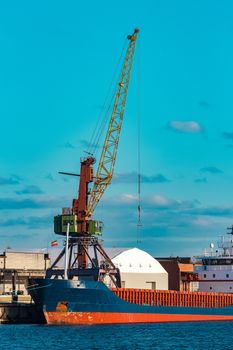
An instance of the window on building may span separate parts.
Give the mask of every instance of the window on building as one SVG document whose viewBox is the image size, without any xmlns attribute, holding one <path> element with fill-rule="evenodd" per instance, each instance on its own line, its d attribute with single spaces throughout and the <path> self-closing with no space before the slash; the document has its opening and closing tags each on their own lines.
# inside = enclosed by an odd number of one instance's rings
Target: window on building
<svg viewBox="0 0 233 350">
<path fill-rule="evenodd" d="M 146 284 L 150 284 L 149 285 L 150 288 L 148 289 L 155 290 L 156 288 L 156 282 L 154 281 L 146 281 Z"/>
<path fill-rule="evenodd" d="M 215 274 L 213 274 L 213 278 L 215 278 Z"/>
<path fill-rule="evenodd" d="M 228 265 L 232 265 L 233 264 L 233 260 L 231 259 L 226 259 L 226 264 Z"/>
<path fill-rule="evenodd" d="M 230 285 L 229 289 L 231 290 L 232 288 Z"/>
<path fill-rule="evenodd" d="M 204 278 L 206 278 L 206 274 L 204 274 Z"/>
<path fill-rule="evenodd" d="M 210 290 L 212 290 L 212 286 L 210 286 Z"/>
<path fill-rule="evenodd" d="M 205 265 L 233 265 L 233 259 L 225 259 L 222 258 L 218 259 L 203 259 L 202 261 L 204 266 Z"/>
<path fill-rule="evenodd" d="M 226 278 L 229 278 L 229 274 L 226 274 Z"/>
</svg>

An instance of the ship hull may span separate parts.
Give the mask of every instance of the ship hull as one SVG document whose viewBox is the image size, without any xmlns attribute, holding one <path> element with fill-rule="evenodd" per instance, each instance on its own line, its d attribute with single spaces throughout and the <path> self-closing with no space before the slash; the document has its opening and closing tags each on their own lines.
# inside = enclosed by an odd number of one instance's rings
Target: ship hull
<svg viewBox="0 0 233 350">
<path fill-rule="evenodd" d="M 127 302 L 117 296 L 102 283 L 100 282 L 87 281 L 77 282 L 66 280 L 38 279 L 31 281 L 32 286 L 29 286 L 28 290 L 34 301 L 42 307 L 47 324 L 68 324 L 72 325 L 79 324 L 105 324 L 128 323 L 176 322 L 201 321 L 220 321 L 233 320 L 233 306 L 219 307 L 212 308 L 208 307 L 170 306 L 158 306 L 140 305 Z"/>
</svg>

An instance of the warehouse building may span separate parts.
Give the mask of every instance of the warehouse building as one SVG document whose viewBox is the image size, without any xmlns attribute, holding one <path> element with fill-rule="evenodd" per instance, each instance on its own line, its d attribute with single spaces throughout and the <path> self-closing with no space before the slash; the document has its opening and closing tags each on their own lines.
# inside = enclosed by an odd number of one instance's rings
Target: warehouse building
<svg viewBox="0 0 233 350">
<path fill-rule="evenodd" d="M 116 255 L 112 260 L 115 266 L 119 269 L 121 277 L 122 288 L 132 288 L 166 290 L 168 289 L 168 274 L 159 262 L 146 252 L 137 248 L 133 248 L 124 251 Z"/>
<path fill-rule="evenodd" d="M 168 284 L 169 290 L 183 291 L 187 291 L 191 292 L 199 290 L 199 286 L 198 275 L 194 270 L 195 265 L 190 257 L 165 257 L 161 258 L 156 258 L 168 273 Z"/>
<path fill-rule="evenodd" d="M 0 295 L 13 294 L 26 294 L 26 288 L 27 282 L 29 277 L 44 277 L 46 269 L 50 266 L 50 260 L 48 255 L 43 252 L 22 252 L 9 250 L 5 250 L 0 256 Z"/>
</svg>

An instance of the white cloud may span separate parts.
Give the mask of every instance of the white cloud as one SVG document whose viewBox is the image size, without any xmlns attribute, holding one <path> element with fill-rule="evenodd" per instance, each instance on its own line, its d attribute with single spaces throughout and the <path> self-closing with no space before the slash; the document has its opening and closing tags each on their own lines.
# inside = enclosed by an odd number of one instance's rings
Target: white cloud
<svg viewBox="0 0 233 350">
<path fill-rule="evenodd" d="M 163 206 L 163 205 L 167 206 L 167 205 L 172 203 L 173 201 L 170 199 L 164 196 L 160 195 L 155 195 L 152 197 L 152 201 L 154 204 Z"/>
<path fill-rule="evenodd" d="M 124 201 L 124 199 L 128 201 L 129 199 L 129 201 L 133 201 L 137 200 L 137 196 L 131 194 L 125 193 L 126 194 L 122 194 L 122 198 Z"/>
<path fill-rule="evenodd" d="M 212 223 L 211 219 L 199 218 L 198 216 L 197 218 L 193 220 L 193 224 L 198 225 L 196 226 L 206 227 L 211 225 Z"/>
<path fill-rule="evenodd" d="M 198 123 L 194 121 L 170 121 L 168 124 L 168 126 L 169 128 L 179 132 L 190 133 L 198 133 L 202 132 L 202 128 L 199 123 Z"/>
</svg>

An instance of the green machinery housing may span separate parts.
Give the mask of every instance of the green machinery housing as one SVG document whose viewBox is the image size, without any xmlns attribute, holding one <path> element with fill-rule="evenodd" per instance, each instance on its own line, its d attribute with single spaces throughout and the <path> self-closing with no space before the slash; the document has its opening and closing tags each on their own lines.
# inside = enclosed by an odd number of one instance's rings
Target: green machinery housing
<svg viewBox="0 0 233 350">
<path fill-rule="evenodd" d="M 69 234 L 71 236 L 77 236 L 78 230 L 78 224 L 77 215 L 71 214 L 61 214 L 63 215 L 58 215 L 54 217 L 54 233 L 62 235 L 66 235 L 67 228 L 67 224 L 70 223 Z M 101 235 L 103 230 L 103 221 L 89 220 L 88 223 L 88 230 L 89 234 L 94 235 Z"/>
</svg>

